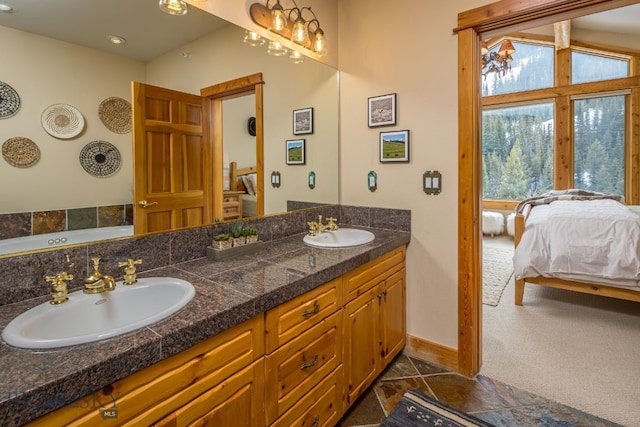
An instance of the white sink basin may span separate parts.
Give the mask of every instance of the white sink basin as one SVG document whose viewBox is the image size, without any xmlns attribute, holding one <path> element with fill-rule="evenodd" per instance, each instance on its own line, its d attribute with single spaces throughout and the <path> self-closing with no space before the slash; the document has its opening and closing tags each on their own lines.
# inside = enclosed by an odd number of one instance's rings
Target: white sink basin
<svg viewBox="0 0 640 427">
<path fill-rule="evenodd" d="M 180 279 L 164 277 L 138 279 L 138 284 L 128 285 L 118 282 L 115 290 L 96 294 L 85 294 L 81 291 L 70 293 L 68 302 L 57 305 L 53 305 L 47 302 L 33 308 L 19 315 L 10 322 L 2 333 L 2 338 L 10 345 L 22 348 L 35 349 L 56 348 L 102 340 L 144 327 L 167 317 L 184 307 L 195 296 L 195 289 L 190 283 Z"/>
<path fill-rule="evenodd" d="M 375 239 L 375 235 L 372 233 L 366 230 L 347 228 L 341 228 L 337 230 L 321 233 L 314 236 L 306 235 L 303 239 L 304 243 L 311 246 L 325 248 L 341 248 L 357 246 L 367 244 Z"/>
</svg>

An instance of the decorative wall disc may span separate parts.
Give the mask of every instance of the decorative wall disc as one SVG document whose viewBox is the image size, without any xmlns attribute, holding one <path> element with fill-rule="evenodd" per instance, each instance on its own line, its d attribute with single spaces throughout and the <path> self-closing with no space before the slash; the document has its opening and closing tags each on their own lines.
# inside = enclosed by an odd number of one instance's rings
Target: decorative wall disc
<svg viewBox="0 0 640 427">
<path fill-rule="evenodd" d="M 36 164 L 40 159 L 40 151 L 38 146 L 30 139 L 22 137 L 13 137 L 4 142 L 2 149 L 2 154 L 4 158 L 10 165 L 21 168 L 27 168 Z"/>
<path fill-rule="evenodd" d="M 98 177 L 107 177 L 116 173 L 119 169 L 121 165 L 121 156 L 119 150 L 111 143 L 104 141 L 97 140 L 89 143 L 82 148 L 80 155 L 80 162 L 85 171 L 91 175 Z"/>
<path fill-rule="evenodd" d="M 65 139 L 70 139 L 80 134 L 84 128 L 84 118 L 80 112 L 73 106 L 65 104 L 55 104 L 48 107 L 43 111 L 41 119 L 45 131 L 56 138 Z"/>
<path fill-rule="evenodd" d="M 0 119 L 5 119 L 11 117 L 16 114 L 20 107 L 20 98 L 17 92 L 9 85 L 5 83 L 0 81 Z"/>
<path fill-rule="evenodd" d="M 131 119 L 132 111 L 130 102 L 124 99 L 117 97 L 106 98 L 99 106 L 98 113 L 100 118 L 105 127 L 113 132 L 120 134 L 123 134 L 131 131 Z"/>
</svg>

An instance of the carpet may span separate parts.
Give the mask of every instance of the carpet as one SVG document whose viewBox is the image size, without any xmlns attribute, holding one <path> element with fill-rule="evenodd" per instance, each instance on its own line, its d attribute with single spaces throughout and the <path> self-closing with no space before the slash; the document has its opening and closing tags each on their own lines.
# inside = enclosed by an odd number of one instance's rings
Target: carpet
<svg viewBox="0 0 640 427">
<path fill-rule="evenodd" d="M 483 283 L 482 287 L 483 293 L 483 304 L 497 306 L 500 300 L 501 296 L 513 273 L 513 248 L 494 247 L 486 244 L 483 247 Z"/>
<path fill-rule="evenodd" d="M 380 427 L 400 427 L 427 426 L 450 427 L 463 427 L 474 426 L 491 427 L 492 425 L 487 423 L 480 419 L 456 410 L 426 396 L 414 390 L 408 390 L 399 401 L 387 418 L 380 425 Z"/>
</svg>

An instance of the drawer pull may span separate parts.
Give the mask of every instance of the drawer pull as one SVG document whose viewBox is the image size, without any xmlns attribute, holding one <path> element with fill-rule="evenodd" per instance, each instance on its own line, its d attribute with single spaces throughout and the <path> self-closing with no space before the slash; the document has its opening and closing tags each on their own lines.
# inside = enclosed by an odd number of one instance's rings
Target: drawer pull
<svg viewBox="0 0 640 427">
<path fill-rule="evenodd" d="M 316 415 L 312 424 L 311 423 L 311 427 L 318 427 L 319 423 L 319 417 L 320 416 Z"/>
<path fill-rule="evenodd" d="M 319 304 L 317 303 L 316 302 L 313 309 L 302 312 L 302 316 L 305 317 L 306 317 L 317 314 L 319 312 L 320 308 Z"/>
<path fill-rule="evenodd" d="M 315 355 L 313 360 L 312 361 L 307 363 L 303 363 L 300 367 L 300 370 L 304 370 L 312 367 L 316 365 L 318 361 L 318 355 Z"/>
</svg>

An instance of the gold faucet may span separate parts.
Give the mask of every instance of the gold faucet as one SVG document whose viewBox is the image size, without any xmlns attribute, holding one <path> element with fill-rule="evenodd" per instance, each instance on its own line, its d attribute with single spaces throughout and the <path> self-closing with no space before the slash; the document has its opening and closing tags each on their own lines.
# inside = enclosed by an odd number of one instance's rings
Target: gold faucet
<svg viewBox="0 0 640 427">
<path fill-rule="evenodd" d="M 326 226 L 322 224 L 322 215 L 319 215 L 317 223 L 316 221 L 308 222 L 309 230 L 309 235 L 312 236 L 322 233 L 326 231 L 334 231 L 338 229 L 338 225 L 336 223 L 336 218 L 330 217 L 326 218 L 328 222 Z"/>
<path fill-rule="evenodd" d="M 92 258 L 94 266 L 94 270 L 91 276 L 90 276 L 84 280 L 85 288 L 83 292 L 87 294 L 92 294 L 101 293 L 105 291 L 110 291 L 115 289 L 116 285 L 114 278 L 111 276 L 101 274 L 98 270 L 100 257 Z"/>
<path fill-rule="evenodd" d="M 142 260 L 140 259 L 134 261 L 133 259 L 128 259 L 127 261 L 119 262 L 118 265 L 120 267 L 124 267 L 124 275 L 123 279 L 125 285 L 132 285 L 137 283 L 136 270 L 135 265 L 139 265 L 142 264 Z"/>
<path fill-rule="evenodd" d="M 65 272 L 63 272 L 53 276 L 45 276 L 45 280 L 52 283 L 50 290 L 52 299 L 49 303 L 55 305 L 61 304 L 68 301 L 67 293 L 68 293 L 66 281 L 73 279 L 73 275 L 69 274 Z"/>
</svg>

